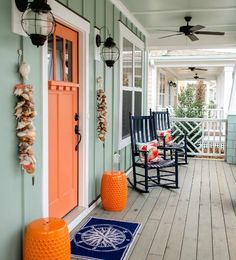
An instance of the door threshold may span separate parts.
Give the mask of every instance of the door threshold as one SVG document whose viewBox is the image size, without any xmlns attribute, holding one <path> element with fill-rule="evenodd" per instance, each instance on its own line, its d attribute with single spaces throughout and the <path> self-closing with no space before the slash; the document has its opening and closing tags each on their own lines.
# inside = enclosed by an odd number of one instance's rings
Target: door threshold
<svg viewBox="0 0 236 260">
<path fill-rule="evenodd" d="M 84 207 L 76 206 L 78 207 L 76 207 L 72 210 L 65 216 L 64 215 L 63 219 L 67 224 L 68 225 L 75 219 L 80 215 L 81 215 L 86 208 Z"/>
<path fill-rule="evenodd" d="M 70 232 L 82 221 L 90 214 L 93 209 L 94 209 L 100 204 L 101 200 L 100 197 L 98 200 L 94 202 L 91 206 L 87 208 L 78 206 L 78 207 L 75 208 L 70 212 L 63 218 L 68 226 L 69 232 Z"/>
</svg>

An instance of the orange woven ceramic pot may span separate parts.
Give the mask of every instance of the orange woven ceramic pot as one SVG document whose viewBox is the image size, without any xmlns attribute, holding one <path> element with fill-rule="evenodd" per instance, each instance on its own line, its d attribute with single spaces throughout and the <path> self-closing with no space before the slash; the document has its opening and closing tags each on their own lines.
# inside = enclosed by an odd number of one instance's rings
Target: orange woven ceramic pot
<svg viewBox="0 0 236 260">
<path fill-rule="evenodd" d="M 101 188 L 101 196 L 102 204 L 104 209 L 110 211 L 119 211 L 123 210 L 126 206 L 127 201 L 128 193 L 127 181 L 125 173 L 120 171 L 105 171 L 102 177 Z"/>
<path fill-rule="evenodd" d="M 66 224 L 64 220 L 57 218 L 44 218 L 31 222 L 27 227 L 24 244 L 24 260 L 70 260 L 70 241 L 69 232 Z"/>
</svg>

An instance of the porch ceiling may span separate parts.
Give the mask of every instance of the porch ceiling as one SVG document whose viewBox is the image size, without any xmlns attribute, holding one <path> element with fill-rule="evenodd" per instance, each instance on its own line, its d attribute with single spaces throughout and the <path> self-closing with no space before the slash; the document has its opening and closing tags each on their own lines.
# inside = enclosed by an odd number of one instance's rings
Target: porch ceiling
<svg viewBox="0 0 236 260">
<path fill-rule="evenodd" d="M 235 19 L 236 15 L 236 5 L 235 0 L 197 0 L 199 1 L 191 0 L 149 0 L 145 1 L 141 0 L 120 0 L 140 23 L 148 33 L 148 45 L 150 49 L 181 49 L 185 48 L 189 49 L 194 48 L 217 48 L 236 47 L 236 23 Z M 184 16 L 192 16 L 192 20 L 189 25 L 202 25 L 206 27 L 201 31 L 221 31 L 225 32 L 225 36 L 217 36 L 197 35 L 200 41 L 191 42 L 186 36 L 182 35 L 172 37 L 163 39 L 158 38 L 174 33 L 159 30 L 171 30 L 178 31 L 179 27 L 186 24 L 184 20 Z"/>
<path fill-rule="evenodd" d="M 209 81 L 212 80 L 216 80 L 217 78 L 224 69 L 224 67 L 218 67 L 214 66 L 216 67 L 205 67 L 203 68 L 208 70 L 206 71 L 191 71 L 186 67 L 170 67 L 164 69 L 167 70 L 167 71 L 179 80 L 194 80 L 194 77 L 196 73 L 199 77 Z"/>
</svg>

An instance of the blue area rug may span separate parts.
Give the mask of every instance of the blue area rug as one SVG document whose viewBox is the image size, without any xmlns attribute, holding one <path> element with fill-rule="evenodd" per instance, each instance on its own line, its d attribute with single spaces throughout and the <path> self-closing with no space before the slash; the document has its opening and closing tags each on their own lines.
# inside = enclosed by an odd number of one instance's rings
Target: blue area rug
<svg viewBox="0 0 236 260">
<path fill-rule="evenodd" d="M 140 226 L 140 224 L 136 223 L 97 218 L 91 217 L 84 226 L 79 229 L 73 237 L 71 241 L 71 256 L 80 258 L 85 259 L 92 259 L 115 260 L 119 260 L 124 259 L 127 252 L 135 237 Z"/>
</svg>

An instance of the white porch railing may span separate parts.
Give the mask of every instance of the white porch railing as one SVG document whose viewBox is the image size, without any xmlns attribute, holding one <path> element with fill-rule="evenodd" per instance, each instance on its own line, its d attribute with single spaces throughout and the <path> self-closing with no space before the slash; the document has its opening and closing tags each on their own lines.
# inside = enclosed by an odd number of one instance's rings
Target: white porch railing
<svg viewBox="0 0 236 260">
<path fill-rule="evenodd" d="M 198 114 L 201 118 L 206 118 L 219 119 L 223 119 L 224 117 L 224 111 L 223 109 L 213 108 L 204 108 L 203 110 L 193 109 L 194 114 Z M 157 106 L 155 111 L 166 111 L 166 108 L 168 108 L 170 114 L 173 115 L 174 115 L 174 108 L 170 106 L 163 107 L 159 106 Z M 186 110 L 187 112 L 187 109 Z M 187 114 L 186 115 L 187 117 Z"/>
<path fill-rule="evenodd" d="M 227 119 L 198 118 L 178 118 L 172 117 L 171 120 L 172 129 L 172 133 L 174 137 L 174 141 L 180 142 L 181 141 L 178 135 L 187 134 L 187 142 L 188 154 L 191 155 L 207 156 L 216 157 L 224 157 L 225 153 L 226 135 L 226 125 Z"/>
</svg>

